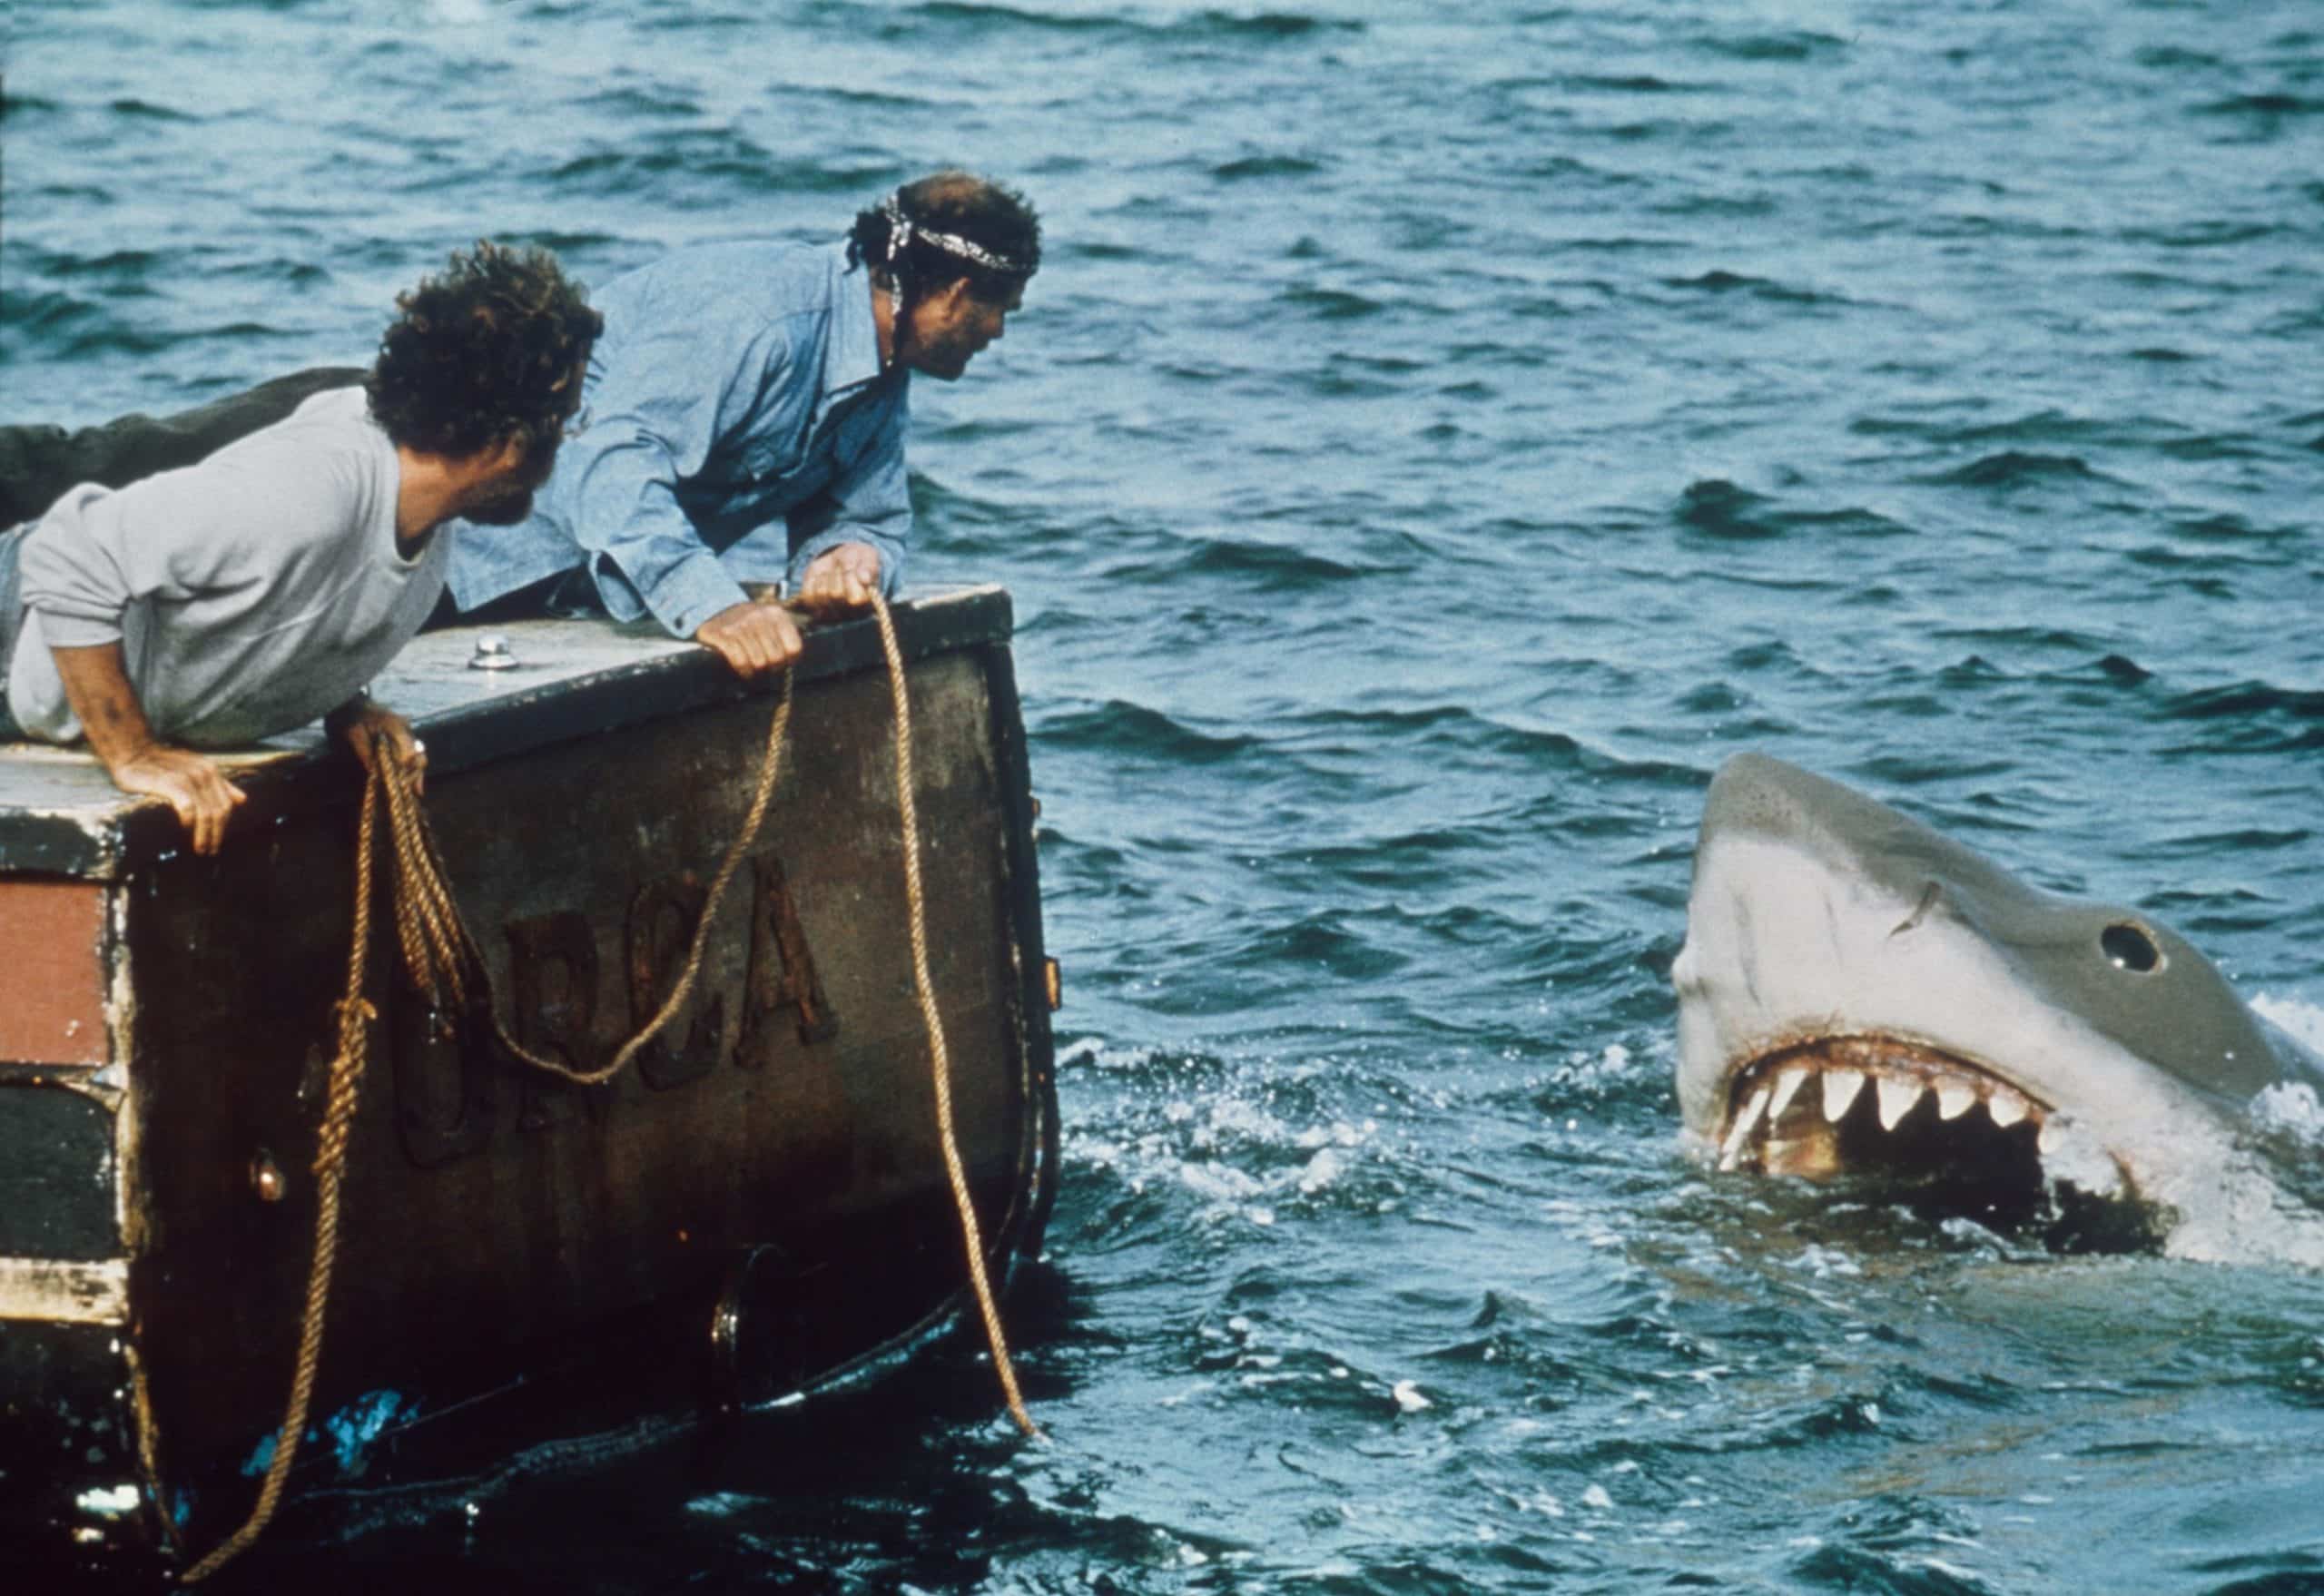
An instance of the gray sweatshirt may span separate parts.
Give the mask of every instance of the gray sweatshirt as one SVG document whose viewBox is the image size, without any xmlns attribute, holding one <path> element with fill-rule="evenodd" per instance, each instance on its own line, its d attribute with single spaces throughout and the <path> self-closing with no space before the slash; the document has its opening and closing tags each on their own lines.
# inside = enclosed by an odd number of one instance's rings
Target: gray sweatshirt
<svg viewBox="0 0 2324 1596">
<path fill-rule="evenodd" d="M 130 682 L 157 736 L 211 748 L 240 744 L 310 723 L 351 697 L 420 629 L 442 590 L 449 538 L 433 537 L 416 560 L 401 557 L 394 541 L 399 466 L 393 444 L 369 417 L 360 389 L 319 393 L 286 419 L 227 447 L 197 465 L 149 478 L 115 491 L 87 484 L 67 492 L 23 542 L 20 570 L 25 621 L 8 665 L 6 707 L 29 735 L 57 743 L 76 740 L 83 731 L 65 699 L 51 648 L 123 643 Z"/>
</svg>

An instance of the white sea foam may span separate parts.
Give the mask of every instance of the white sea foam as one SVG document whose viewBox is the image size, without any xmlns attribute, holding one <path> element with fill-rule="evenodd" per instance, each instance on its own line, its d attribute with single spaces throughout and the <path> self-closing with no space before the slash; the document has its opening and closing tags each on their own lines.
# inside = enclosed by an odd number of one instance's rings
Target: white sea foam
<svg viewBox="0 0 2324 1596">
<path fill-rule="evenodd" d="M 1383 1131 L 1379 1119 L 1334 1115 L 1304 1124 L 1284 1106 L 1308 1102 L 1307 1093 L 1285 1089 L 1336 1067 L 1325 1058 L 1300 1065 L 1285 1074 L 1276 1061 L 1232 1071 L 1211 1090 L 1165 1095 L 1137 1091 L 1116 1103 L 1111 1114 L 1085 1118 L 1067 1129 L 1062 1148 L 1068 1164 L 1106 1171 L 1140 1193 L 1176 1187 L 1201 1200 L 1197 1221 L 1208 1225 L 1233 1218 L 1259 1227 L 1273 1226 L 1286 1204 L 1296 1213 L 1346 1195 L 1367 1210 L 1387 1211 L 1397 1198 L 1357 1187 Z M 1081 1067 L 1130 1072 L 1150 1065 L 1155 1053 L 1089 1044 L 1074 1054 Z"/>
<path fill-rule="evenodd" d="M 2299 998 L 2276 998 L 2265 992 L 2251 997 L 2250 1006 L 2254 1011 L 2320 1056 L 2324 1056 L 2324 1007 Z"/>
<path fill-rule="evenodd" d="M 2255 1121 L 2264 1128 L 2287 1134 L 2309 1146 L 2324 1148 L 2324 1104 L 2314 1087 L 2303 1081 L 2270 1086 L 2253 1099 L 2252 1112 Z"/>
</svg>

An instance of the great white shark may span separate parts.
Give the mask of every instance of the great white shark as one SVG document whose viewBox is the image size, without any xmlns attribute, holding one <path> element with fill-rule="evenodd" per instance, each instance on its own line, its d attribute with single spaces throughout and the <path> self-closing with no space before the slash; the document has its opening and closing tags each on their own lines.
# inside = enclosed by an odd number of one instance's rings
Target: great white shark
<svg viewBox="0 0 2324 1596">
<path fill-rule="evenodd" d="M 1683 947 L 1671 971 L 1679 1000 L 1677 1089 L 1685 1125 L 1722 1168 L 1808 1177 L 1873 1175 L 1974 1192 L 1993 1209 L 2135 1216 L 2135 1236 L 2177 1256 L 2220 1261 L 2282 1261 L 2324 1269 L 2324 1217 L 2286 1181 L 2285 1151 L 2253 1111 L 2324 1089 L 2324 1061 L 2246 1006 L 2216 968 L 2182 938 L 2141 911 L 2038 891 L 1974 851 L 1841 783 L 1752 753 L 1720 769 L 1705 800 Z"/>
</svg>

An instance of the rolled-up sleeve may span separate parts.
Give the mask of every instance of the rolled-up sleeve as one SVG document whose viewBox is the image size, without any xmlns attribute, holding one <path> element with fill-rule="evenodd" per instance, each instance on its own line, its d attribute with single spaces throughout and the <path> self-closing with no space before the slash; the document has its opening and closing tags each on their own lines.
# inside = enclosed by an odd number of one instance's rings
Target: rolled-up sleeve
<svg viewBox="0 0 2324 1596">
<path fill-rule="evenodd" d="M 98 646 L 123 639 L 124 615 L 136 601 L 182 602 L 251 583 L 254 549 L 287 564 L 299 557 L 301 543 L 314 537 L 338 461 L 326 458 L 306 477 L 276 483 L 258 504 L 237 497 L 249 491 L 234 466 L 161 475 L 114 491 L 84 483 L 61 498 L 25 538 L 20 553 L 20 600 L 41 616 L 42 636 L 51 647 Z"/>
<path fill-rule="evenodd" d="M 806 532 L 794 545 L 787 572 L 789 586 L 796 592 L 811 562 L 829 549 L 849 542 L 871 546 L 879 555 L 882 596 L 893 598 L 899 588 L 909 544 L 912 516 L 904 449 L 910 409 L 901 391 L 887 405 L 881 422 L 868 447 L 838 475 L 829 490 L 813 507 L 811 523 L 793 529 Z"/>
<path fill-rule="evenodd" d="M 105 491 L 92 485 L 80 488 L 59 502 L 25 540 L 20 555 L 21 603 L 40 614 L 43 637 L 53 647 L 98 646 L 122 639 L 123 613 L 133 598 L 153 591 L 166 580 L 167 564 L 151 557 L 157 551 L 122 537 L 119 514 Z"/>
<path fill-rule="evenodd" d="M 788 353 L 781 325 L 741 330 L 696 316 L 655 317 L 603 365 L 588 397 L 589 422 L 561 450 L 544 507 L 585 552 L 610 612 L 622 620 L 635 619 L 641 605 L 675 635 L 690 638 L 711 616 L 745 598 L 742 587 L 703 540 L 677 498 L 677 483 L 703 470 L 719 439 L 743 421 L 760 388 L 779 379 Z"/>
</svg>

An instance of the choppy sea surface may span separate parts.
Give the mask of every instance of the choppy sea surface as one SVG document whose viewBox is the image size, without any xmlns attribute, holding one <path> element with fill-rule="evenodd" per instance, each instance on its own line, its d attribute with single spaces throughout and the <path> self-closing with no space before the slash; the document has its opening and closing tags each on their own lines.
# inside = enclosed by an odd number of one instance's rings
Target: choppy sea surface
<svg viewBox="0 0 2324 1596">
<path fill-rule="evenodd" d="M 1050 942 L 1067 972 L 1059 1039 L 1066 1167 L 1047 1256 L 1010 1309 L 1045 1446 L 1014 1435 L 974 1345 L 944 1346 L 879 1389 L 705 1446 L 544 1458 L 486 1490 L 384 1503 L 351 1530 L 286 1530 L 217 1588 L 626 1592 L 2324 1591 L 2324 1279 L 2290 1270 L 2063 1256 L 1874 1204 L 1712 1174 L 1677 1135 L 1670 985 L 1702 792 L 1722 758 L 1755 747 L 1866 787 L 2050 887 L 2132 902 L 2186 932 L 2280 1022 L 2324 1035 L 2324 15 L 2309 0 L 1630 0 L 1277 5 L 420 0 L 17 3 L 0 123 L 0 422 L 178 408 L 299 365 L 365 361 L 396 291 L 478 235 L 548 244 L 595 281 L 687 243 L 743 235 L 826 238 L 894 182 L 952 163 L 1016 181 L 1044 211 L 1050 252 L 1022 314 L 959 386 L 916 389 L 917 580 L 1002 580 L 1015 592 Z"/>
</svg>

